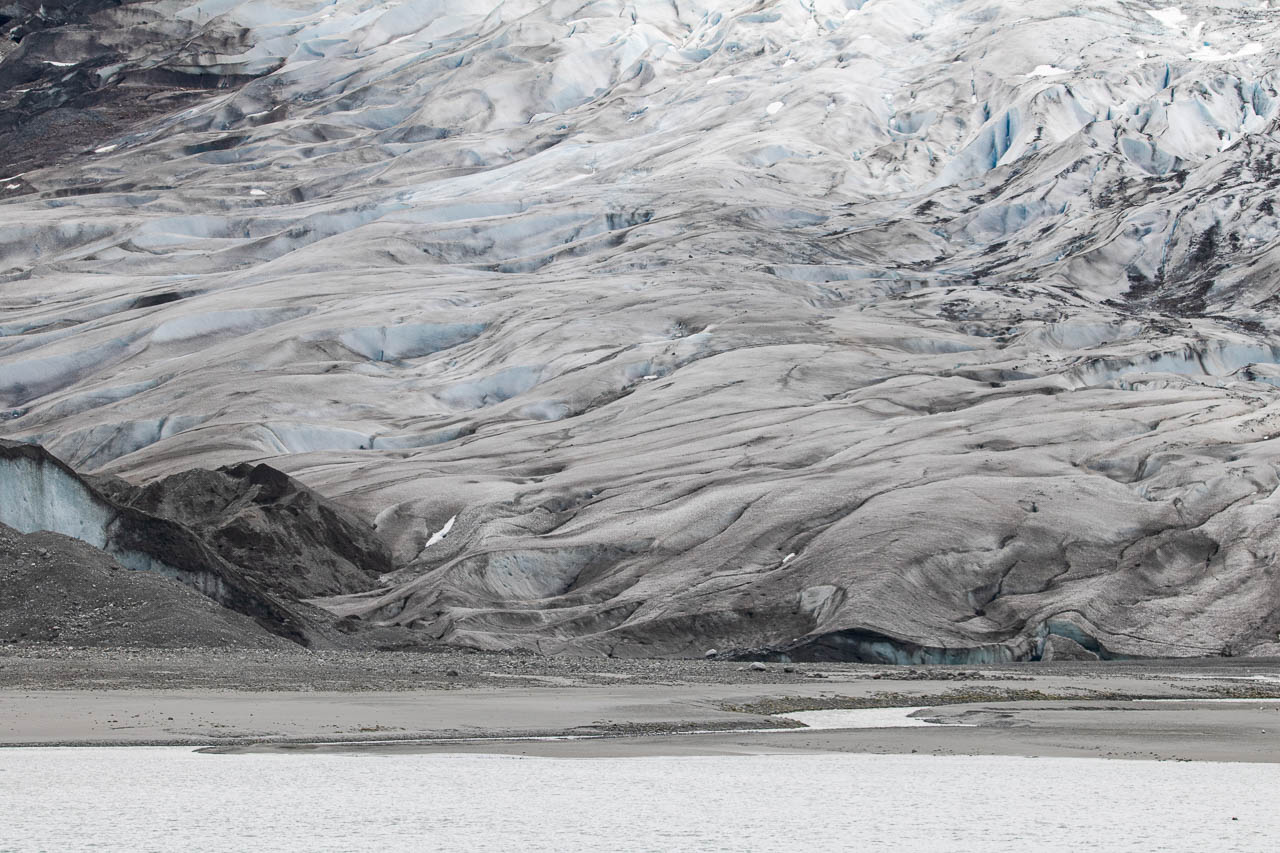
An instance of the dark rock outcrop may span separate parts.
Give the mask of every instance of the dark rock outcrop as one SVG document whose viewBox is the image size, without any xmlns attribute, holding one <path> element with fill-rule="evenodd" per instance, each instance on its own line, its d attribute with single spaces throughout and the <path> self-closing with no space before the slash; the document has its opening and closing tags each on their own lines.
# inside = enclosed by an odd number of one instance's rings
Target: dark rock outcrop
<svg viewBox="0 0 1280 853">
<path fill-rule="evenodd" d="M 241 464 L 212 471 L 196 469 L 167 477 L 140 488 L 111 477 L 97 481 L 119 503 L 187 526 L 224 558 L 267 587 L 295 600 L 365 591 L 374 587 L 379 576 L 392 571 L 391 555 L 369 527 L 292 478 L 266 465 Z"/>
</svg>

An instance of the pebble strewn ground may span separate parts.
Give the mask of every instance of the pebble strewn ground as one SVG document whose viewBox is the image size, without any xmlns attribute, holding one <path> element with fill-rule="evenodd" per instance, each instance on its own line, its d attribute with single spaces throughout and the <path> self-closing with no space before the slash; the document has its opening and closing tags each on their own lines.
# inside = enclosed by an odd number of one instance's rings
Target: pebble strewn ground
<svg viewBox="0 0 1280 853">
<path fill-rule="evenodd" d="M 1274 674 L 1278 665 L 1274 659 L 1226 659 L 1054 664 L 1015 664 L 978 670 L 961 667 L 894 668 L 865 664 L 754 664 L 708 660 L 668 660 L 555 657 L 467 651 L 395 652 L 312 651 L 303 649 L 261 650 L 96 648 L 38 644 L 0 646 L 0 688 L 57 689 L 186 689 L 320 691 L 412 690 L 486 686 L 582 686 L 620 684 L 789 684 L 824 679 L 835 685 L 850 681 L 1024 681 L 1043 675 L 1159 678 L 1172 671 L 1227 677 Z"/>
</svg>

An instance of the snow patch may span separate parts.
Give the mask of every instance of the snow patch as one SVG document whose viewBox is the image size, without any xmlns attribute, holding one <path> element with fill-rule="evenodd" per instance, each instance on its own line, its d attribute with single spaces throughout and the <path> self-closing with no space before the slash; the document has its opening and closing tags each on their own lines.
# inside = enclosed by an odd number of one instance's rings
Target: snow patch
<svg viewBox="0 0 1280 853">
<path fill-rule="evenodd" d="M 1178 7 L 1168 7 L 1161 9 L 1146 10 L 1148 15 L 1155 19 L 1166 26 L 1173 27 L 1179 27 L 1185 24 L 1186 20 L 1186 16 Z"/>
<path fill-rule="evenodd" d="M 457 517 L 456 514 L 449 518 L 447 522 L 438 530 L 432 534 L 423 547 L 425 549 L 445 539 L 449 534 L 453 528 Z"/>
<path fill-rule="evenodd" d="M 1060 75 L 1070 73 L 1068 69 L 1064 69 L 1056 66 L 1043 64 L 1037 66 L 1025 76 L 1030 77 L 1047 77 Z"/>
<path fill-rule="evenodd" d="M 1251 42 L 1245 44 L 1241 49 L 1232 53 L 1226 53 L 1214 50 L 1207 45 L 1203 45 L 1188 55 L 1190 59 L 1203 62 L 1214 62 L 1238 59 L 1259 54 L 1263 51 L 1263 46 L 1258 43 Z"/>
</svg>

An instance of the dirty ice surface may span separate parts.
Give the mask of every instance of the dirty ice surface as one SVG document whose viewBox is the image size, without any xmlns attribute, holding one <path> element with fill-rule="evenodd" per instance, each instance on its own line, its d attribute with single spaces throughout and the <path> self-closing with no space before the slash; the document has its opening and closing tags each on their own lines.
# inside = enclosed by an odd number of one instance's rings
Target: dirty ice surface
<svg viewBox="0 0 1280 853">
<path fill-rule="evenodd" d="M 624 656 L 700 656 L 710 647 L 909 663 L 985 663 L 1053 654 L 1154 657 L 1280 655 L 1275 555 L 1280 552 L 1280 216 L 1273 199 L 1280 182 L 1280 16 L 1260 2 L 1012 0 L 599 0 L 289 0 L 141 1 L 101 6 L 91 29 L 45 30 L 7 55 L 0 79 L 41 86 L 21 103 L 69 103 L 63 80 L 179 80 L 208 96 L 85 142 L 81 157 L 23 166 L 0 144 L 0 357 L 0 437 L 40 443 L 75 468 L 144 482 L 189 469 L 255 461 L 276 466 L 379 526 L 398 564 L 384 591 L 318 601 L 336 616 L 412 628 L 443 642 L 484 648 Z M 103 519 L 78 496 L 32 478 L 17 489 L 41 495 L 41 512 L 94 539 Z"/>
</svg>

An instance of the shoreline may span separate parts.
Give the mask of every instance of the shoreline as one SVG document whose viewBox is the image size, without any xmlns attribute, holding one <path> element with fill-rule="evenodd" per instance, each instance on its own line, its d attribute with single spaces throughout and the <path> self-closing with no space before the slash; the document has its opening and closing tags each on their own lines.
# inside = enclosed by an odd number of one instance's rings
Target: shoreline
<svg viewBox="0 0 1280 853">
<path fill-rule="evenodd" d="M 8 648 L 0 652 L 0 752 L 29 747 L 176 746 L 216 753 L 362 754 L 459 752 L 580 757 L 837 752 L 1047 756 L 1280 763 L 1280 660 L 1114 662 L 1098 664 L 896 668 L 859 664 L 752 665 L 717 661 L 624 661 L 473 654 L 229 653 L 225 652 Z M 922 707 L 916 716 L 939 724 L 867 729 L 804 729 L 774 715 L 798 711 Z M 1215 702 L 1223 697 L 1264 701 Z"/>
</svg>

